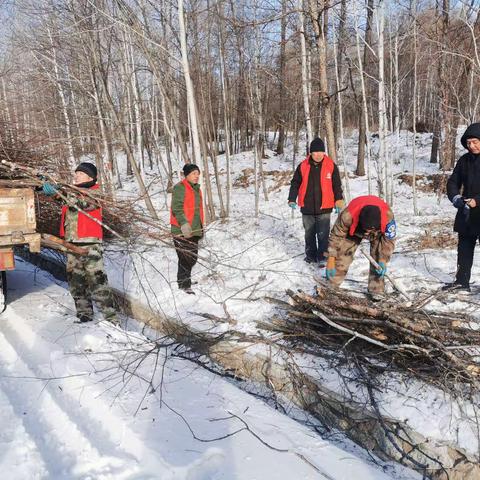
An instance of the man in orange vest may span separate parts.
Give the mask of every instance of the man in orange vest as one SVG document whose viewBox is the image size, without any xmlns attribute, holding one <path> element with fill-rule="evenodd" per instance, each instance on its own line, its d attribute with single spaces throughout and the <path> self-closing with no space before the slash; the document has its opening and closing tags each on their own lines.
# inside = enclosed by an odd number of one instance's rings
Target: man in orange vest
<svg viewBox="0 0 480 480">
<path fill-rule="evenodd" d="M 69 288 L 75 304 L 78 323 L 92 322 L 94 314 L 93 301 L 100 308 L 106 320 L 118 324 L 112 293 L 108 285 L 108 279 L 104 269 L 102 241 L 103 237 L 102 224 L 102 208 L 91 198 L 100 191 L 97 182 L 97 168 L 93 163 L 83 162 L 76 167 L 73 184 L 78 188 L 88 190 L 88 196 L 77 193 L 67 195 L 68 203 L 62 207 L 60 230 L 60 236 L 69 242 L 77 245 L 87 250 L 88 254 L 82 255 L 67 253 L 67 264 L 66 269 Z M 43 185 L 43 192 L 49 196 L 55 196 L 58 188 L 46 181 Z"/>
<path fill-rule="evenodd" d="M 369 195 L 358 197 L 352 200 L 339 216 L 330 233 L 328 248 L 328 257 L 326 269 L 326 277 L 330 283 L 336 286 L 341 284 L 347 273 L 357 248 L 363 239 L 368 239 L 370 243 L 370 255 L 376 260 L 380 268 L 376 269 L 370 264 L 368 290 L 374 300 L 379 300 L 385 291 L 384 278 L 387 268 L 386 266 L 395 248 L 396 226 L 393 213 L 388 204 L 377 196 Z"/>
<path fill-rule="evenodd" d="M 288 199 L 289 208 L 296 209 L 297 203 L 301 210 L 305 235 L 305 262 L 310 263 L 324 263 L 330 228 L 330 218 L 333 208 L 338 214 L 344 206 L 343 194 L 340 176 L 338 168 L 331 158 L 325 152 L 325 143 L 319 138 L 315 138 L 310 145 L 310 153 L 306 158 L 297 168 L 292 179 Z"/>
<path fill-rule="evenodd" d="M 191 273 L 193 266 L 196 264 L 198 256 L 198 242 L 202 238 L 204 221 L 203 200 L 199 182 L 200 170 L 197 165 L 191 164 L 186 164 L 183 168 L 184 180 L 176 184 L 173 189 L 171 208 L 170 221 L 174 244 L 178 258 L 178 262 L 177 283 L 179 288 L 189 294 L 195 294 L 191 287 L 192 286 Z"/>
</svg>

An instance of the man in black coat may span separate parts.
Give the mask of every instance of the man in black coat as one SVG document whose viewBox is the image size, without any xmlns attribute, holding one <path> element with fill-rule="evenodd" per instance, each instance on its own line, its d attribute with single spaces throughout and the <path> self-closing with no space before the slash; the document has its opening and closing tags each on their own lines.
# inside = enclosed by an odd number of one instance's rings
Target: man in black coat
<svg viewBox="0 0 480 480">
<path fill-rule="evenodd" d="M 476 242 L 480 237 L 480 123 L 474 123 L 467 128 L 461 139 L 461 143 L 469 152 L 460 157 L 447 183 L 447 196 L 457 210 L 454 226 L 454 231 L 458 233 L 458 242 L 457 271 L 455 281 L 446 285 L 444 288 L 452 288 L 470 292 L 470 279 Z"/>
<path fill-rule="evenodd" d="M 337 166 L 325 152 L 325 143 L 319 138 L 315 138 L 310 145 L 310 153 L 303 162 L 299 164 L 292 179 L 288 199 L 288 205 L 294 210 L 297 206 L 297 199 L 301 210 L 305 232 L 305 262 L 310 263 L 324 263 L 330 229 L 330 218 L 333 208 L 338 212 L 344 207 L 343 193 L 339 171 Z"/>
</svg>

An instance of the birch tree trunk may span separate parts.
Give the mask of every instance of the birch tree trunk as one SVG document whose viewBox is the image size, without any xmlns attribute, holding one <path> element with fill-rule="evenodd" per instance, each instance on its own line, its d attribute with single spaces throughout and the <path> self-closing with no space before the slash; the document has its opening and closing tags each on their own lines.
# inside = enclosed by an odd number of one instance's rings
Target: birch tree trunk
<svg viewBox="0 0 480 480">
<path fill-rule="evenodd" d="M 414 100 L 413 105 L 413 120 L 412 118 L 413 128 L 412 165 L 412 182 L 413 204 L 414 215 L 418 215 L 417 199 L 416 178 L 416 137 L 417 129 L 416 131 L 417 117 L 417 103 L 416 99 L 417 95 L 417 64 L 418 60 L 417 45 L 417 7 L 416 0 L 413 0 L 411 8 L 413 19 L 413 64 L 414 68 L 413 83 L 413 96 Z"/>
<path fill-rule="evenodd" d="M 371 56 L 372 32 L 372 25 L 374 5 L 374 0 L 367 0 L 366 24 L 366 28 L 364 41 L 363 62 L 360 55 L 360 39 L 358 21 L 357 15 L 355 15 L 355 24 L 357 51 L 357 55 L 360 67 L 360 76 L 362 88 L 362 107 L 359 116 L 359 137 L 357 159 L 357 165 L 356 174 L 360 176 L 365 175 L 365 154 L 367 155 L 367 165 L 370 162 L 370 145 L 368 121 L 367 87 L 365 81 L 365 73 L 368 74 Z M 369 193 L 371 190 L 370 180 L 369 181 Z M 367 166 L 367 170 L 370 168 Z M 370 172 L 368 174 L 370 178 Z"/>
<path fill-rule="evenodd" d="M 64 88 L 60 75 L 56 48 L 54 44 L 51 29 L 47 28 L 48 37 L 50 42 L 50 46 L 52 50 L 52 60 L 56 82 L 57 91 L 61 101 L 63 118 L 64 118 L 66 134 L 66 139 L 65 139 L 68 151 L 68 162 L 71 169 L 75 168 L 77 161 L 74 152 L 71 125 L 68 109 L 68 105 Z"/>
<path fill-rule="evenodd" d="M 286 105 L 286 90 L 285 86 L 286 76 L 286 42 L 287 4 L 286 0 L 282 0 L 281 36 L 280 41 L 280 70 L 279 79 L 280 85 L 279 98 L 280 110 L 279 117 L 277 121 L 279 134 L 278 141 L 276 149 L 276 153 L 281 156 L 284 152 L 285 134 L 286 117 L 285 119 Z"/>
<path fill-rule="evenodd" d="M 329 92 L 327 69 L 328 60 L 326 39 L 328 31 L 328 13 L 329 5 L 328 0 L 309 0 L 310 9 L 310 13 L 316 38 L 318 51 L 319 71 L 318 69 L 320 89 L 319 95 L 323 109 L 322 114 L 323 123 L 326 134 L 328 153 L 331 158 L 336 162 L 336 146 L 333 121 L 332 108 Z"/>
<path fill-rule="evenodd" d="M 305 116 L 306 132 L 307 136 L 306 141 L 308 150 L 310 143 L 313 139 L 312 125 L 310 113 L 310 95 L 309 80 L 307 62 L 308 61 L 305 34 L 305 25 L 303 0 L 298 0 L 298 17 L 301 51 L 302 79 L 303 103 Z"/>
<path fill-rule="evenodd" d="M 230 207 L 232 186 L 231 167 L 231 125 L 230 104 L 229 93 L 227 89 L 227 81 L 225 67 L 224 34 L 224 28 L 223 19 L 219 19 L 218 34 L 218 40 L 220 72 L 223 108 L 224 136 L 225 140 L 224 144 L 226 168 L 226 197 L 225 214 L 227 218 L 230 213 Z M 217 5 L 220 18 L 220 4 Z"/>
<path fill-rule="evenodd" d="M 388 150 L 386 133 L 387 125 L 387 119 L 385 91 L 384 53 L 384 0 L 379 0 L 377 8 L 378 55 L 378 63 L 379 73 L 378 84 L 378 102 L 379 106 L 378 117 L 379 151 L 377 166 L 378 166 L 378 186 L 379 196 L 383 197 L 387 202 L 391 203 L 391 196 L 388 187 L 388 177 L 389 175 L 387 154 Z"/>
<path fill-rule="evenodd" d="M 348 175 L 348 171 L 346 163 L 346 156 L 344 140 L 343 117 L 342 97 L 341 93 L 340 80 L 340 74 L 338 61 L 337 48 L 337 44 L 335 40 L 335 33 L 333 33 L 333 42 L 335 65 L 336 83 L 338 94 L 337 93 L 338 103 L 338 123 L 339 137 L 338 135 L 340 149 L 343 168 L 343 175 L 342 180 L 344 185 L 345 195 L 347 202 L 350 201 L 351 196 L 350 193 L 350 188 Z"/>
<path fill-rule="evenodd" d="M 202 155 L 201 154 L 201 147 L 198 128 L 197 113 L 194 89 L 191 77 L 188 57 L 184 13 L 184 4 L 183 0 L 178 0 L 178 10 L 179 32 L 182 64 L 186 86 L 187 98 L 187 103 L 192 143 L 192 149 L 194 162 L 201 164 Z"/>
<path fill-rule="evenodd" d="M 360 36 L 357 16 L 355 16 L 356 47 L 359 72 L 361 84 L 363 111 L 361 117 L 361 122 L 359 134 L 359 155 L 356 174 L 360 176 L 359 167 L 364 167 L 364 162 L 360 163 L 360 147 L 363 142 L 363 150 L 365 153 L 365 142 L 366 144 L 366 167 L 368 182 L 368 195 L 372 194 L 371 175 L 370 167 L 371 163 L 371 158 L 370 135 L 367 99 L 363 66 L 361 53 L 360 50 Z M 365 174 L 365 170 L 363 170 L 363 175 Z"/>
</svg>

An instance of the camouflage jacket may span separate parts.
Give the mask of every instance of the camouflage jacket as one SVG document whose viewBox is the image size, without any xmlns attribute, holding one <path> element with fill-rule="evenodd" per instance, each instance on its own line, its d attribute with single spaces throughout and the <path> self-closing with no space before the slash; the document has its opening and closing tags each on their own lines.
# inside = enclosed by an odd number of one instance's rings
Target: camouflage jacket
<svg viewBox="0 0 480 480">
<path fill-rule="evenodd" d="M 353 218 L 348 209 L 344 209 L 337 219 L 330 233 L 327 256 L 337 258 L 344 254 L 344 240 L 349 239 L 354 240 L 359 242 L 366 237 L 370 240 L 374 237 L 379 237 L 380 245 L 379 244 L 378 258 L 386 262 L 389 261 L 395 248 L 395 239 L 390 239 L 382 232 L 377 232 L 370 236 L 358 234 L 357 232 L 352 236 L 348 233 L 353 222 Z M 387 213 L 387 223 L 393 220 L 394 218 L 393 212 L 389 209 Z"/>
</svg>

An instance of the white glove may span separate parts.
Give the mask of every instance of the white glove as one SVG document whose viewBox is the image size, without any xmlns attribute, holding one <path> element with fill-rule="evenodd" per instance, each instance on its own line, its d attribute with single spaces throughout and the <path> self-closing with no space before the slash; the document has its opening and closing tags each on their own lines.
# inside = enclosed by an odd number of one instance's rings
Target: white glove
<svg viewBox="0 0 480 480">
<path fill-rule="evenodd" d="M 192 236 L 192 228 L 190 224 L 188 223 L 186 223 L 180 226 L 182 233 L 185 238 L 191 238 Z"/>
</svg>

